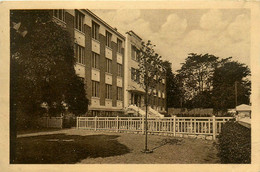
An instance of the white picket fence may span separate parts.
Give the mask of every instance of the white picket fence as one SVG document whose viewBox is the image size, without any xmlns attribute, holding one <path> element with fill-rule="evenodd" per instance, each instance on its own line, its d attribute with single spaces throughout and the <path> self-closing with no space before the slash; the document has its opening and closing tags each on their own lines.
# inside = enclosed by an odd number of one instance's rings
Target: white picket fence
<svg viewBox="0 0 260 172">
<path fill-rule="evenodd" d="M 231 117 L 214 117 L 216 116 L 210 117 L 179 117 L 173 116 L 175 117 L 153 118 L 148 118 L 148 133 L 159 133 L 172 134 L 174 137 L 178 134 L 193 135 L 208 135 L 212 136 L 213 140 L 215 140 L 217 135 L 220 133 L 222 125 L 227 121 L 233 118 Z M 145 129 L 145 124 L 144 126 L 145 118 L 143 117 L 77 117 L 77 128 L 79 129 L 100 130 L 106 130 L 118 132 L 123 131 L 139 132 L 144 133 Z"/>
<path fill-rule="evenodd" d="M 37 120 L 39 121 L 37 121 L 39 126 L 49 128 L 62 128 L 63 124 L 63 117 L 42 117 Z"/>
</svg>

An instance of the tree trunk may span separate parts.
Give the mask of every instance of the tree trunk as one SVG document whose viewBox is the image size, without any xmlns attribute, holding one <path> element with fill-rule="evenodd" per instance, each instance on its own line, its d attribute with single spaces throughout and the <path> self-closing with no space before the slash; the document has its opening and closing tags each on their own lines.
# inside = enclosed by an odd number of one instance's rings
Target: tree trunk
<svg viewBox="0 0 260 172">
<path fill-rule="evenodd" d="M 147 123 L 148 109 L 148 90 L 146 85 L 145 94 L 145 104 L 146 108 L 145 117 L 145 151 L 144 149 L 145 152 L 148 151 L 147 144 L 147 127 L 148 127 Z"/>
</svg>

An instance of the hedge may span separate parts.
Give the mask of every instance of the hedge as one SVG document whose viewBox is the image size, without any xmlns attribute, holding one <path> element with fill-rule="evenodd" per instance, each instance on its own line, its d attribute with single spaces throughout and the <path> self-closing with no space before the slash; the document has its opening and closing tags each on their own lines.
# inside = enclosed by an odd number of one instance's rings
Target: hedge
<svg viewBox="0 0 260 172">
<path fill-rule="evenodd" d="M 247 164 L 251 163 L 251 129 L 245 127 L 241 125 L 234 121 L 230 121 L 225 123 L 218 138 L 218 156 L 220 157 L 221 163 L 243 164 Z"/>
</svg>

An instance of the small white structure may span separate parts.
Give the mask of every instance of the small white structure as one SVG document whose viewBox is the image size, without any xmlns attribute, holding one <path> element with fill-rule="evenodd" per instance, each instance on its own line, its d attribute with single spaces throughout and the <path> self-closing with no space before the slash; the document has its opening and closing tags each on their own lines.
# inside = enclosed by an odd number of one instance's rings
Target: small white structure
<svg viewBox="0 0 260 172">
<path fill-rule="evenodd" d="M 251 107 L 250 105 L 242 104 L 236 107 L 236 121 L 240 124 L 248 128 L 251 128 Z"/>
<path fill-rule="evenodd" d="M 240 118 L 247 118 L 245 117 L 250 118 L 251 118 L 251 106 L 250 105 L 242 104 L 236 107 L 236 109 L 237 117 Z"/>
</svg>

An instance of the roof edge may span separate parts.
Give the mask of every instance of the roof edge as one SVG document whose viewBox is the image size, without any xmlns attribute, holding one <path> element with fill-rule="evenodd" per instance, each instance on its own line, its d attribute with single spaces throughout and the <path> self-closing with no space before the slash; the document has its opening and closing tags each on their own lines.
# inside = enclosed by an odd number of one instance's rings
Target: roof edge
<svg viewBox="0 0 260 172">
<path fill-rule="evenodd" d="M 125 36 L 123 35 L 114 28 L 107 23 L 91 11 L 88 9 L 81 9 L 86 12 L 97 20 L 98 20 L 107 27 L 111 30 L 116 34 L 120 36 L 121 38 L 125 40 Z"/>
<path fill-rule="evenodd" d="M 136 34 L 133 30 L 131 30 L 125 33 L 131 35 L 129 36 L 135 35 L 133 36 L 137 37 L 141 42 L 142 38 Z"/>
</svg>

